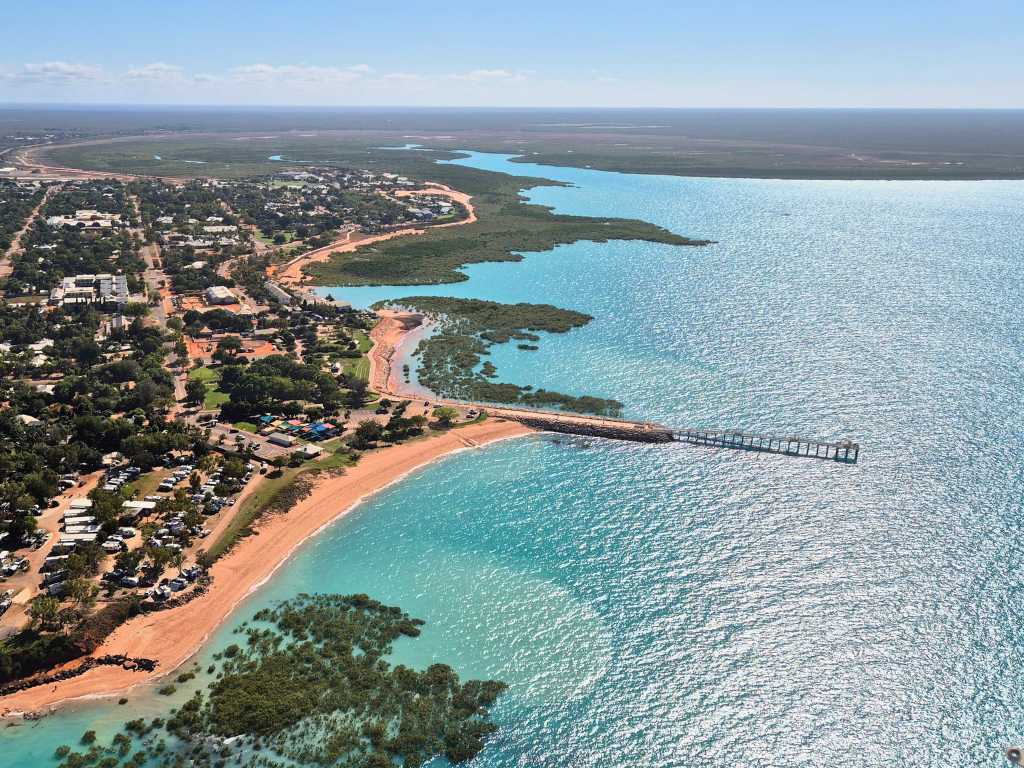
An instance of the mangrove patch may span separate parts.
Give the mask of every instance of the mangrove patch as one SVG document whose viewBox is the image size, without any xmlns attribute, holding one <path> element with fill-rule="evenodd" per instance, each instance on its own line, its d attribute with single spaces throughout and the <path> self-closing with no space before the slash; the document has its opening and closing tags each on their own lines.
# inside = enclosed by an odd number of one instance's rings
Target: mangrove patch
<svg viewBox="0 0 1024 768">
<path fill-rule="evenodd" d="M 440 754 L 457 764 L 473 758 L 484 748 L 484 739 L 497 730 L 488 710 L 507 686 L 501 681 L 470 680 L 462 684 L 452 668 L 438 663 L 421 672 L 384 661 L 397 638 L 419 636 L 424 622 L 363 595 L 301 595 L 259 612 L 235 631 L 247 638 L 213 657 L 220 662 L 206 670 L 207 692 L 199 690 L 166 719 L 128 721 L 109 747 L 90 743 L 89 752 L 74 752 L 66 744 L 57 750 L 61 768 L 140 768 L 144 766 L 221 768 L 225 765 L 270 768 L 298 765 L 381 768 L 398 765 L 413 768 Z M 176 678 L 183 683 L 204 675 L 198 668 Z"/>
<path fill-rule="evenodd" d="M 624 406 L 620 401 L 589 396 L 575 396 L 508 383 L 497 383 L 490 380 L 497 377 L 497 369 L 491 361 L 482 362 L 492 345 L 511 341 L 536 342 L 541 339 L 536 332 L 563 333 L 582 327 L 594 319 L 590 315 L 545 304 L 520 303 L 513 305 L 481 300 L 444 297 L 415 296 L 373 304 L 375 310 L 385 306 L 413 310 L 433 317 L 438 323 L 436 332 L 421 341 L 416 351 L 421 359 L 417 374 L 420 383 L 441 397 L 471 401 L 520 405 L 617 417 Z M 536 346 L 523 344 L 526 348 L 536 350 Z"/>
</svg>

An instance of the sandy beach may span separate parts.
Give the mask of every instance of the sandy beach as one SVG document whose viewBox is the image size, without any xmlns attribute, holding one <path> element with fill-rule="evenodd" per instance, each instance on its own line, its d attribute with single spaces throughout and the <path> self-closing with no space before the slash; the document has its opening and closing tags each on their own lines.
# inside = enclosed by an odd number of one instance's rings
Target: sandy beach
<svg viewBox="0 0 1024 768">
<path fill-rule="evenodd" d="M 369 354 L 371 371 L 369 381 L 374 390 L 384 394 L 414 397 L 409 393 L 403 393 L 392 369 L 393 358 L 397 347 L 404 341 L 410 333 L 421 330 L 429 320 L 421 314 L 384 309 L 379 309 L 376 313 L 382 320 L 370 333 L 370 337 L 375 343 Z"/>
<path fill-rule="evenodd" d="M 134 672 L 111 666 L 95 668 L 76 678 L 19 692 L 0 699 L 0 709 L 5 713 L 38 711 L 75 698 L 117 695 L 148 679 L 167 675 L 191 657 L 240 601 L 270 577 L 305 540 L 356 506 L 361 500 L 443 455 L 502 439 L 528 434 L 530 430 L 517 422 L 491 419 L 479 424 L 456 429 L 439 436 L 394 446 L 368 454 L 343 476 L 323 480 L 312 495 L 286 514 L 269 517 L 258 525 L 258 535 L 246 538 L 229 554 L 211 568 L 214 580 L 208 594 L 182 607 L 137 618 L 118 628 L 94 654 L 118 654 L 159 660 L 159 665 L 154 673 Z"/>
</svg>

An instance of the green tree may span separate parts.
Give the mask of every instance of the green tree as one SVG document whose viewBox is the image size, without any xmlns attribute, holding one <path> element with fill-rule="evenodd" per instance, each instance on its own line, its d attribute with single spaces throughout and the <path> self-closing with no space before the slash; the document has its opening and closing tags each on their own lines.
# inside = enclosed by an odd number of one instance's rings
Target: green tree
<svg viewBox="0 0 1024 768">
<path fill-rule="evenodd" d="M 83 578 L 68 579 L 64 584 L 62 595 L 74 602 L 80 607 L 92 607 L 95 603 L 95 598 L 99 588 L 94 587 L 89 581 Z"/>
<path fill-rule="evenodd" d="M 55 625 L 60 606 L 59 600 L 54 597 L 36 597 L 31 604 L 28 613 L 33 625 L 45 630 Z"/>
<path fill-rule="evenodd" d="M 102 548 L 95 544 L 84 544 L 79 547 L 77 552 L 71 554 L 65 562 L 65 568 L 70 578 L 91 577 L 99 573 L 101 565 L 108 555 Z"/>
<path fill-rule="evenodd" d="M 349 391 L 344 400 L 345 404 L 350 408 L 354 410 L 362 408 L 368 386 L 367 380 L 355 378 L 348 381 L 348 387 Z"/>
<path fill-rule="evenodd" d="M 201 379 L 195 378 L 189 378 L 186 383 L 185 387 L 187 400 L 193 403 L 199 404 L 204 402 L 207 391 L 207 386 Z"/>
<path fill-rule="evenodd" d="M 147 304 L 140 302 L 128 302 L 123 309 L 123 314 L 128 317 L 137 318 L 145 318 L 151 311 Z"/>
<path fill-rule="evenodd" d="M 189 484 L 193 491 L 194 492 L 198 492 L 202 485 L 202 479 L 199 473 L 194 470 L 189 477 Z"/>
<path fill-rule="evenodd" d="M 243 343 L 240 337 L 236 336 L 228 336 L 218 341 L 216 349 L 219 351 L 234 353 L 243 348 Z"/>
<path fill-rule="evenodd" d="M 30 473 L 23 478 L 26 493 L 34 497 L 37 503 L 43 504 L 58 494 L 59 490 L 58 484 L 59 476 L 52 470 L 46 469 L 42 471 Z"/>
<path fill-rule="evenodd" d="M 181 571 L 187 559 L 187 557 L 184 552 L 175 552 L 170 561 L 174 568 L 176 568 L 180 577 Z"/>
<path fill-rule="evenodd" d="M 217 457 L 213 454 L 208 454 L 203 456 L 197 461 L 196 465 L 201 471 L 209 473 L 211 471 L 217 466 Z"/>
<path fill-rule="evenodd" d="M 165 547 L 154 547 L 149 549 L 148 554 L 150 561 L 156 571 L 163 571 L 166 566 L 171 560 L 174 554 L 171 550 Z"/>
<path fill-rule="evenodd" d="M 195 560 L 198 565 L 205 570 L 209 570 L 216 561 L 216 557 L 204 550 L 200 550 L 196 552 Z"/>
<path fill-rule="evenodd" d="M 115 557 L 115 562 L 116 566 L 124 570 L 134 572 L 139 566 L 144 557 L 142 550 L 129 550 L 118 553 Z"/>
<path fill-rule="evenodd" d="M 442 406 L 435 409 L 432 414 L 437 420 L 440 426 L 444 428 L 449 428 L 459 416 L 459 412 L 454 407 L 448 406 Z"/>
<path fill-rule="evenodd" d="M 238 479 L 242 477 L 247 473 L 243 462 L 237 459 L 233 459 L 226 462 L 222 469 L 222 477 L 229 479 Z"/>
<path fill-rule="evenodd" d="M 64 569 L 69 577 L 74 578 L 80 577 L 85 573 L 86 565 L 86 559 L 84 555 L 76 552 L 69 555 L 64 565 Z"/>
</svg>

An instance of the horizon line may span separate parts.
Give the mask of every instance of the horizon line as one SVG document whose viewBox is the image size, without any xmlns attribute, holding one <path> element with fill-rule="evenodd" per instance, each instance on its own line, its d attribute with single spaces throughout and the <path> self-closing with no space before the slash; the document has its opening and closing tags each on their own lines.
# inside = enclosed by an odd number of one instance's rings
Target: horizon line
<svg viewBox="0 0 1024 768">
<path fill-rule="evenodd" d="M 912 113 L 935 112 L 974 112 L 1024 113 L 1024 108 L 1006 107 L 617 107 L 487 106 L 433 105 L 429 106 L 395 105 L 315 105 L 247 104 L 226 105 L 218 104 L 137 103 L 127 102 L 0 102 L 0 109 L 136 109 L 196 109 L 226 111 L 238 110 L 389 111 L 443 111 L 514 112 L 518 111 L 541 112 L 714 112 L 889 112 Z"/>
</svg>

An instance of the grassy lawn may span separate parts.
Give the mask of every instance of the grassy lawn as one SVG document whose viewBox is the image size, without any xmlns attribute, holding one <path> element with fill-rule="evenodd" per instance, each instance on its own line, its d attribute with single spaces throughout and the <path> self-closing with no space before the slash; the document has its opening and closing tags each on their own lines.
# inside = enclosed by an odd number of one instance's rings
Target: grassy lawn
<svg viewBox="0 0 1024 768">
<path fill-rule="evenodd" d="M 260 428 L 259 426 L 255 424 L 250 422 L 240 421 L 241 422 L 236 422 L 233 426 L 241 430 L 254 434 L 258 432 Z"/>
<path fill-rule="evenodd" d="M 302 470 L 301 468 L 287 468 L 277 477 L 266 476 L 260 482 L 258 489 L 248 496 L 237 510 L 232 520 L 208 551 L 211 555 L 218 557 L 229 549 L 238 540 L 241 533 L 252 522 L 278 491 L 290 484 Z"/>
<path fill-rule="evenodd" d="M 260 231 L 256 231 L 252 233 L 262 242 L 266 244 L 274 244 L 274 239 L 265 237 Z M 295 238 L 294 233 L 286 232 L 282 234 L 284 234 L 286 238 L 286 243 L 292 242 Z"/>
<path fill-rule="evenodd" d="M 204 404 L 205 410 L 212 410 L 220 408 L 223 404 L 229 401 L 230 397 L 228 393 L 221 392 L 214 386 L 208 386 Z"/>
<path fill-rule="evenodd" d="M 455 424 L 450 428 L 459 428 L 481 423 L 488 418 L 486 411 L 483 411 L 474 419 L 470 421 Z"/>
<path fill-rule="evenodd" d="M 347 453 L 339 452 L 328 456 L 318 461 L 312 461 L 306 462 L 312 467 L 319 469 L 332 469 L 340 467 L 354 466 Z"/>
<path fill-rule="evenodd" d="M 320 446 L 325 452 L 334 453 L 340 449 L 342 450 L 346 448 L 345 438 L 340 437 L 320 444 Z"/>
<path fill-rule="evenodd" d="M 370 375 L 370 358 L 365 356 L 361 358 L 352 366 L 351 373 L 360 378 L 368 380 Z"/>
<path fill-rule="evenodd" d="M 137 498 L 141 499 L 148 495 L 154 495 L 159 485 L 164 478 L 169 477 L 172 473 L 172 469 L 157 469 L 147 474 L 140 476 L 139 479 L 122 487 L 122 495 L 129 499 L 134 497 L 134 492 L 138 490 Z"/>
<path fill-rule="evenodd" d="M 361 330 L 355 329 L 352 332 L 352 336 L 353 340 L 357 341 L 359 345 L 359 351 L 365 355 L 373 346 L 373 341 L 364 333 Z"/>
<path fill-rule="evenodd" d="M 205 382 L 215 381 L 219 381 L 221 377 L 218 370 L 205 366 L 196 369 L 189 372 L 188 377 L 199 379 Z"/>
</svg>

